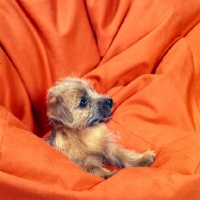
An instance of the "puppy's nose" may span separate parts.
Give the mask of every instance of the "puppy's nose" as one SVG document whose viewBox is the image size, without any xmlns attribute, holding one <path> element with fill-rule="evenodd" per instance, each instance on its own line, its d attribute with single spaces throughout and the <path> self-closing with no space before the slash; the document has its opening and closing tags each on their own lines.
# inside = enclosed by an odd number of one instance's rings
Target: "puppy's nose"
<svg viewBox="0 0 200 200">
<path fill-rule="evenodd" d="M 113 104 L 113 100 L 109 98 L 105 100 L 104 103 L 108 108 L 112 108 Z"/>
</svg>

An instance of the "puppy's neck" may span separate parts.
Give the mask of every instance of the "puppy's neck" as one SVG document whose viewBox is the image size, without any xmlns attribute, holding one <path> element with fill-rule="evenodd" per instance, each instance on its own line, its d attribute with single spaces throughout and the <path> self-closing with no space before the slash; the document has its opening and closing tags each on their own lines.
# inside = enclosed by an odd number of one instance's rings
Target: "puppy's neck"
<svg viewBox="0 0 200 200">
<path fill-rule="evenodd" d="M 55 130 L 56 134 L 59 133 L 66 137 L 71 137 L 75 136 L 79 137 L 83 136 L 83 137 L 87 135 L 88 134 L 92 134 L 90 133 L 94 131 L 92 130 L 100 129 L 98 128 L 103 129 L 101 128 L 106 129 L 106 128 L 105 124 L 101 123 L 101 124 L 80 129 L 79 128 L 75 129 L 72 129 L 64 125 L 62 125 L 60 124 L 59 126 L 57 125 L 53 127 L 53 130 Z"/>
</svg>

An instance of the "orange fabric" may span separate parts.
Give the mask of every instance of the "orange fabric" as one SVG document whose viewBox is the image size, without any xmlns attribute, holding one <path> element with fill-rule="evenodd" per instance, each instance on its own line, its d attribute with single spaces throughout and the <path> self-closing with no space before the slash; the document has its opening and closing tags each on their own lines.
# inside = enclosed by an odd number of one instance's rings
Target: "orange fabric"
<svg viewBox="0 0 200 200">
<path fill-rule="evenodd" d="M 177 0 L 118 0 L 114 1 L 102 0 L 80 0 L 76 1 L 64 0 L 48 1 L 0 0 L 0 39 L 1 45 L 0 58 L 0 197 L 5 200 L 42 199 L 109 199 L 162 200 L 166 199 L 187 200 L 200 199 L 200 95 L 200 0 L 181 1 Z M 141 152 L 147 149 L 153 149 L 157 155 L 155 162 L 148 168 L 134 168 L 124 169 L 112 177 L 106 180 L 87 173 L 61 153 L 45 143 L 43 139 L 50 130 L 46 116 L 46 107 L 45 98 L 47 91 L 56 80 L 72 73 L 89 78 L 100 93 L 107 93 L 114 99 L 115 107 L 113 118 L 107 125 L 112 129 L 119 133 L 121 138 L 120 143 L 127 148 Z"/>
</svg>

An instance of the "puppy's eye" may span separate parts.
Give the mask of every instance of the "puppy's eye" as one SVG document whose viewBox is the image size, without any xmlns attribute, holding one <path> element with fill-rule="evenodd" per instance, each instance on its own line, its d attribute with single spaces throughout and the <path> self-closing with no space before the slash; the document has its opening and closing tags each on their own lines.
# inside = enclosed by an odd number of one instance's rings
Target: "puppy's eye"
<svg viewBox="0 0 200 200">
<path fill-rule="evenodd" d="M 88 100 L 87 99 L 83 97 L 80 102 L 79 106 L 82 108 L 85 108 L 87 106 L 88 102 Z"/>
</svg>

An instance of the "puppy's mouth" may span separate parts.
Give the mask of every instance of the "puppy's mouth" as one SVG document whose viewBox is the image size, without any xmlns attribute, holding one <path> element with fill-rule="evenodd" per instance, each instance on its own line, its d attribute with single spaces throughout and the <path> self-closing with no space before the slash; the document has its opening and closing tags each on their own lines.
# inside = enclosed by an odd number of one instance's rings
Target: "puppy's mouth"
<svg viewBox="0 0 200 200">
<path fill-rule="evenodd" d="M 108 113 L 110 114 L 105 117 L 93 119 L 90 124 L 90 126 L 96 125 L 100 123 L 109 121 L 112 117 L 112 113 Z"/>
</svg>

